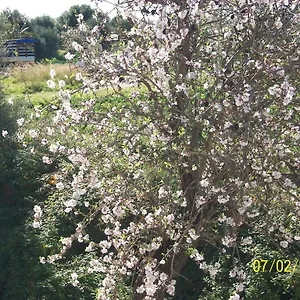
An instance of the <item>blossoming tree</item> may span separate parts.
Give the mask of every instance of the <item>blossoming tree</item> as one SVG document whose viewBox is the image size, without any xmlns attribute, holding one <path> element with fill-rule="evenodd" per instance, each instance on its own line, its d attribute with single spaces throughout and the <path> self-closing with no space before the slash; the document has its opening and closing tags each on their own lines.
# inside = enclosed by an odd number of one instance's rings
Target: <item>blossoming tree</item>
<svg viewBox="0 0 300 300">
<path fill-rule="evenodd" d="M 174 295 L 176 281 L 188 260 L 192 260 L 213 279 L 222 267 L 218 261 L 207 261 L 204 252 L 205 245 L 211 244 L 224 254 L 232 253 L 233 265 L 228 275 L 234 279 L 232 299 L 237 299 L 243 293 L 247 278 L 245 268 L 239 261 L 239 254 L 245 245 L 255 246 L 254 235 L 273 239 L 282 251 L 299 243 L 300 235 L 298 221 L 299 211 L 299 77 L 299 1 L 250 1 L 246 0 L 230 1 L 163 0 L 157 1 L 123 0 L 116 7 L 117 13 L 129 19 L 133 27 L 129 33 L 122 31 L 112 37 L 113 41 L 109 51 L 103 51 L 98 33 L 102 24 L 89 31 L 79 15 L 77 36 L 67 57 L 72 61 L 76 53 L 84 63 L 85 70 L 77 73 L 76 78 L 83 86 L 75 91 L 68 90 L 60 81 L 60 101 L 51 106 L 53 117 L 48 123 L 30 132 L 33 140 L 41 140 L 45 149 L 44 163 L 60 162 L 53 184 L 57 188 L 51 201 L 35 207 L 34 227 L 45 230 L 50 215 L 65 215 L 77 225 L 73 234 L 63 238 L 60 252 L 41 258 L 42 262 L 59 260 L 72 248 L 75 241 L 85 244 L 85 252 L 92 256 L 85 271 L 106 274 L 99 286 L 98 299 L 118 299 L 118 284 L 125 278 L 130 278 L 134 292 L 134 299 L 164 299 L 167 294 Z M 97 225 L 102 240 L 94 239 L 89 230 L 92 224 Z M 110 86 L 109 97 L 100 97 L 98 91 Z M 81 285 L 75 269 L 71 279 L 74 285 Z M 130 93 L 123 92 L 119 86 L 124 83 L 131 86 Z M 82 103 L 74 100 L 75 93 L 82 93 Z M 56 87 L 55 73 L 48 86 Z"/>
</svg>

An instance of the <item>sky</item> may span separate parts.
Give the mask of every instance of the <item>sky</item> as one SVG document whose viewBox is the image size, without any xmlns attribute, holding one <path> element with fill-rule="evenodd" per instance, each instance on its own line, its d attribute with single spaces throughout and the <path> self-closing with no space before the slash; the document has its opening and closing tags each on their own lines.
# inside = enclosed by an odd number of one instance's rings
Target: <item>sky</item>
<svg viewBox="0 0 300 300">
<path fill-rule="evenodd" d="M 62 14 L 63 12 L 68 10 L 71 6 L 76 5 L 86 4 L 90 5 L 94 8 L 94 4 L 89 0 L 51 0 L 47 1 L 39 0 L 0 0 L 0 11 L 1 11 L 7 8 L 11 10 L 17 9 L 22 14 L 30 18 L 33 18 L 39 16 L 45 15 L 49 15 L 54 18 L 56 18 Z M 107 3 L 102 3 L 98 5 L 105 13 L 111 9 Z"/>
</svg>

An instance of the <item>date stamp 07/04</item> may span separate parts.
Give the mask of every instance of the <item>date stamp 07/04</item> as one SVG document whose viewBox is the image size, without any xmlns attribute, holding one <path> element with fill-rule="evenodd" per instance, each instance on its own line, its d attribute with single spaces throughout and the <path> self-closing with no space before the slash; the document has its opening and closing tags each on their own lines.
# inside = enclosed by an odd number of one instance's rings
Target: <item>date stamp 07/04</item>
<svg viewBox="0 0 300 300">
<path fill-rule="evenodd" d="M 252 270 L 256 273 L 261 272 L 265 272 L 272 273 L 270 272 L 287 273 L 294 273 L 299 263 L 299 261 L 297 258 L 295 261 L 280 259 L 275 259 L 271 260 L 265 259 L 254 259 L 251 264 Z"/>
</svg>

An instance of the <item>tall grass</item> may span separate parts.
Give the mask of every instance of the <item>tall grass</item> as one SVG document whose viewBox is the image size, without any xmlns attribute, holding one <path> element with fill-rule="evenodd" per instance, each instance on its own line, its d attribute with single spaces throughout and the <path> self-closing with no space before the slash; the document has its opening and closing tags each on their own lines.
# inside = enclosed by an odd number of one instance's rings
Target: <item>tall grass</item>
<svg viewBox="0 0 300 300">
<path fill-rule="evenodd" d="M 39 92 L 43 91 L 47 87 L 46 83 L 49 78 L 50 80 L 50 69 L 54 69 L 56 73 L 56 78 L 60 80 L 62 79 L 68 82 L 74 75 L 76 71 L 72 70 L 68 64 L 47 65 L 41 64 L 27 64 L 23 65 L 17 66 L 12 69 L 11 75 L 14 80 L 14 83 L 21 83 L 25 85 L 31 92 Z"/>
<path fill-rule="evenodd" d="M 57 94 L 57 90 L 50 89 L 47 85 L 47 80 L 51 79 L 49 70 L 54 69 L 56 73 L 56 80 L 65 80 L 66 84 L 71 88 L 79 84 L 75 79 L 75 75 L 76 71 L 67 64 L 55 64 L 51 65 L 41 64 L 26 64 L 11 66 L 10 67 L 1 81 L 4 93 L 7 98 L 20 99 L 30 99 L 31 103 L 37 104 L 50 102 Z"/>
<path fill-rule="evenodd" d="M 31 104 L 38 105 L 48 103 L 53 101 L 53 99 L 57 97 L 58 86 L 57 84 L 57 89 L 50 89 L 47 85 L 47 80 L 51 79 L 50 74 L 51 69 L 55 70 L 56 75 L 55 77 L 55 81 L 64 80 L 67 84 L 66 88 L 73 90 L 76 90 L 82 84 L 75 79 L 75 75 L 78 71 L 72 66 L 68 64 L 27 64 L 25 65 L 17 65 L 12 67 L 3 81 L 4 91 L 7 97 L 18 99 L 30 99 Z M 94 98 L 95 96 L 100 98 L 109 96 L 109 95 L 113 94 L 113 90 L 111 87 L 105 88 L 99 90 L 96 95 L 91 92 L 86 94 L 81 89 L 78 94 L 74 94 L 72 98 L 75 102 L 84 100 L 90 97 Z M 132 88 L 125 84 L 121 88 L 120 92 L 124 95 L 129 95 L 132 91 L 138 88 Z M 138 89 L 142 91 L 146 88 L 143 87 Z"/>
</svg>

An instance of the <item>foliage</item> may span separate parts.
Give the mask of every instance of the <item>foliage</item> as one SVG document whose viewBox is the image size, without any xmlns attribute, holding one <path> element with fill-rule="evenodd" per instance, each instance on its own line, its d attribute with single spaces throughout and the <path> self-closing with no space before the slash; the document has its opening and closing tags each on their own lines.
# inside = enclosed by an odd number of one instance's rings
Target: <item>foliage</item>
<svg viewBox="0 0 300 300">
<path fill-rule="evenodd" d="M 110 31 L 115 33 L 119 33 L 119 30 L 128 31 L 130 31 L 132 27 L 132 26 L 128 20 L 123 18 L 122 16 L 118 15 L 110 20 L 109 23 Z"/>
<path fill-rule="evenodd" d="M 37 42 L 35 46 L 36 59 L 39 60 L 47 58 L 55 57 L 59 48 L 60 44 L 59 34 L 55 27 L 56 23 L 54 19 L 53 19 L 48 16 L 44 16 L 40 17 L 37 17 L 31 20 L 31 24 L 34 38 L 37 38 Z"/>
<path fill-rule="evenodd" d="M 88 23 L 89 24 L 91 28 L 96 25 L 94 20 L 93 22 L 93 16 L 95 12 L 89 5 L 84 4 L 82 5 L 75 5 L 71 6 L 69 10 L 63 13 L 58 19 L 58 25 L 60 29 L 61 30 L 62 30 L 64 25 L 75 28 L 77 27 L 77 19 L 79 14 L 82 14 L 84 21 Z"/>
<path fill-rule="evenodd" d="M 279 297 L 285 293 L 290 297 L 299 297 L 298 290 L 292 289 L 299 281 L 298 274 L 273 274 L 251 271 L 250 262 L 254 259 L 292 259 L 299 250 L 300 231 L 298 219 L 300 213 L 299 208 L 299 72 L 295 65 L 299 65 L 299 1 L 287 5 L 287 1 L 223 1 L 125 1 L 115 9 L 133 24 L 130 32 L 122 31 L 122 39 L 117 35 L 109 36 L 119 42 L 108 51 L 99 47 L 103 41 L 97 27 L 92 30 L 85 24 L 83 16 L 78 15 L 79 26 L 68 35 L 77 39 L 68 41 L 72 51 L 65 56 L 70 60 L 80 58 L 85 64 L 85 74 L 75 74 L 88 98 L 80 103 L 66 85 L 60 85 L 60 99 L 56 106 L 40 111 L 39 122 L 31 129 L 29 119 L 23 131 L 25 144 L 42 144 L 43 162 L 47 165 L 57 161 L 58 169 L 45 186 L 53 191 L 48 200 L 36 206 L 32 225 L 40 230 L 40 238 L 49 237 L 49 249 L 41 261 L 63 267 L 65 260 L 78 263 L 71 274 L 68 265 L 66 269 L 71 284 L 83 289 L 87 284 L 80 278 L 93 274 L 101 276 L 96 299 L 121 299 L 121 290 L 131 293 L 133 299 L 164 299 L 168 295 L 176 297 L 195 297 L 180 290 L 179 282 L 186 266 L 193 262 L 197 267 L 202 291 L 195 289 L 200 299 L 248 299 Z M 97 97 L 98 91 L 105 86 L 112 88 L 114 94 L 109 97 Z M 131 84 L 134 88 L 130 95 L 122 94 L 120 83 Z M 57 86 L 54 73 L 48 86 Z M 115 103 L 107 104 L 107 99 L 114 99 Z M 265 295 L 258 291 L 264 287 Z"/>
<path fill-rule="evenodd" d="M 19 142 L 20 137 L 16 132 L 19 127 L 24 127 L 23 118 L 31 118 L 31 126 L 36 123 L 38 116 L 38 110 L 31 116 L 30 103 L 24 100 L 24 96 L 19 99 L 11 99 L 7 102 L 7 95 L 1 92 L 0 103 L 0 167 L 1 171 L 0 178 L 0 232 L 1 236 L 0 249 L 0 298 L 4 300 L 17 299 L 62 299 L 91 299 L 95 297 L 97 284 L 99 280 L 99 276 L 83 275 L 79 278 L 88 286 L 85 290 L 80 290 L 70 284 L 69 279 L 72 268 L 79 268 L 78 262 L 74 261 L 72 265 L 66 260 L 63 268 L 44 265 L 39 263 L 39 256 L 49 254 L 49 237 L 54 240 L 59 238 L 58 233 L 54 230 L 46 232 L 50 235 L 37 237 L 30 221 L 33 215 L 31 211 L 34 204 L 43 203 L 52 189 L 48 183 L 44 188 L 41 176 L 47 182 L 55 168 L 55 164 L 43 165 L 40 152 L 42 148 L 37 144 L 30 149 L 22 146 Z M 59 65 L 55 72 L 64 79 L 64 69 Z M 17 74 L 21 69 L 14 69 L 14 78 L 18 81 Z M 33 67 L 24 73 L 32 74 Z M 70 269 L 69 273 L 65 272 L 66 267 Z M 46 72 L 49 77 L 49 65 Z M 36 65 L 35 68 L 44 68 Z M 25 75 L 26 81 L 30 79 Z"/>
<path fill-rule="evenodd" d="M 10 35 L 9 34 L 12 30 L 12 26 L 8 21 L 6 17 L 5 17 L 3 13 L 1 13 L 0 16 L 0 41 L 4 41 L 8 39 L 9 39 Z"/>
<path fill-rule="evenodd" d="M 30 21 L 25 15 L 21 14 L 18 10 L 14 10 L 12 11 L 8 9 L 4 10 L 0 13 L 1 24 L 5 23 L 5 27 L 3 28 L 0 27 L 1 31 L 1 33 L 5 33 L 5 39 L 9 39 L 18 38 L 22 35 L 27 35 L 31 28 L 30 27 Z"/>
<path fill-rule="evenodd" d="M 26 219 L 30 216 L 33 203 L 32 199 L 36 196 L 34 192 L 39 187 L 38 178 L 40 174 L 39 169 L 38 160 L 29 153 L 20 148 L 18 144 L 14 139 L 14 133 L 17 128 L 16 120 L 20 112 L 26 110 L 26 106 L 19 105 L 18 110 L 14 110 L 12 106 L 4 101 L 4 96 L 1 92 L 0 103 L 0 131 L 2 134 L 0 138 L 0 166 L 1 170 L 0 181 L 0 216 L 1 240 L 0 247 L 1 251 L 0 270 L 0 299 L 24 299 L 24 297 L 30 297 L 31 293 L 40 289 L 34 287 L 46 273 L 48 268 L 42 268 L 36 264 L 41 250 L 39 244 L 35 236 L 27 230 L 25 225 Z M 8 131 L 8 136 L 3 136 L 4 131 Z"/>
<path fill-rule="evenodd" d="M 27 93 L 30 94 L 30 98 L 32 98 L 33 94 L 43 91 L 51 91 L 51 95 L 53 96 L 53 92 L 46 84 L 47 80 L 51 79 L 50 74 L 50 70 L 54 70 L 58 79 L 61 80 L 65 80 L 67 84 L 71 84 L 74 80 L 73 79 L 75 73 L 75 69 L 71 65 L 67 64 L 45 65 L 47 64 L 34 64 L 32 65 L 28 64 L 21 66 L 16 66 L 10 70 L 10 76 L 7 76 L 3 81 L 4 89 L 7 94 L 15 95 L 23 95 Z"/>
</svg>

